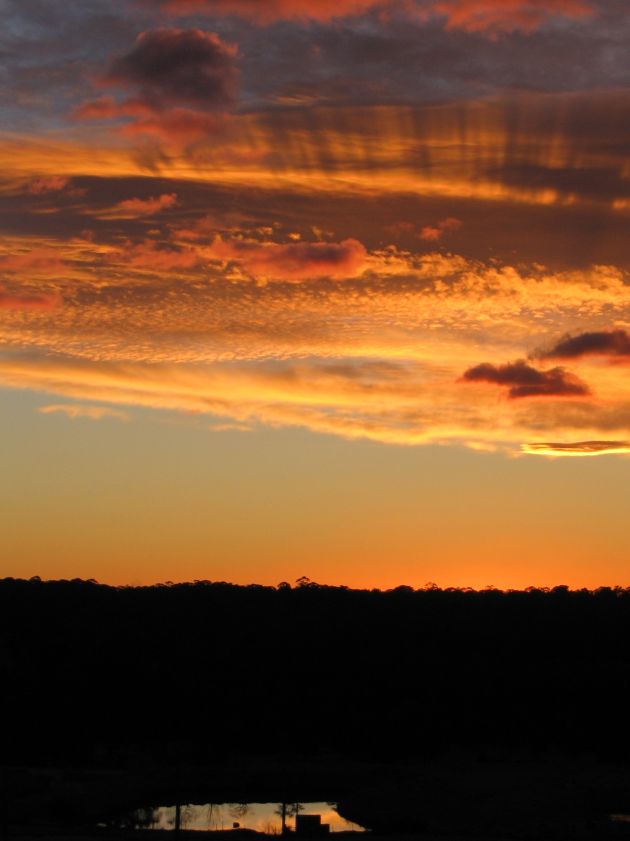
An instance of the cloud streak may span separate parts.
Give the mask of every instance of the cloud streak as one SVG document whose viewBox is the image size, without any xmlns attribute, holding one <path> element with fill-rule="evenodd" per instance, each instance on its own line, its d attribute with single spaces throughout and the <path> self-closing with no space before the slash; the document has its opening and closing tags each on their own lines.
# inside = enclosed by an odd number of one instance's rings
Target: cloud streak
<svg viewBox="0 0 630 841">
<path fill-rule="evenodd" d="M 533 32 L 555 17 L 583 20 L 594 15 L 593 5 L 585 0 L 318 0 L 314 2 L 307 0 L 200 0 L 158 0 L 164 9 L 173 16 L 186 16 L 196 14 L 240 16 L 266 26 L 280 20 L 329 22 L 333 20 L 358 16 L 375 9 L 385 15 L 404 14 L 421 21 L 434 16 L 444 20 L 446 29 L 461 29 L 470 33 L 483 32 L 494 36 L 515 31 Z"/>
<path fill-rule="evenodd" d="M 630 441 L 612 441 L 584 441 L 569 443 L 559 443 L 543 442 L 531 443 L 522 445 L 522 451 L 527 454 L 540 455 L 552 457 L 571 456 L 594 456 L 616 454 L 630 454 Z"/>
<path fill-rule="evenodd" d="M 62 414 L 72 420 L 80 418 L 86 418 L 90 420 L 97 421 L 107 418 L 114 419 L 121 421 L 128 421 L 130 418 L 129 414 L 125 411 L 102 406 L 75 404 L 48 404 L 38 408 L 38 412 L 45 415 L 54 414 Z"/>
<path fill-rule="evenodd" d="M 280 20 L 311 20 L 325 22 L 340 18 L 362 14 L 377 5 L 378 0 L 319 0 L 315 3 L 308 0 L 247 0 L 158 0 L 164 9 L 173 16 L 187 16 L 193 14 L 240 16 L 250 19 L 258 23 L 267 24 Z"/>
<path fill-rule="evenodd" d="M 495 37 L 502 33 L 521 31 L 527 33 L 533 32 L 555 17 L 584 20 L 593 16 L 595 11 L 591 3 L 581 0 L 437 0 L 431 4 L 434 13 L 445 17 L 447 29 L 461 29 L 468 33 L 483 32 Z"/>
</svg>

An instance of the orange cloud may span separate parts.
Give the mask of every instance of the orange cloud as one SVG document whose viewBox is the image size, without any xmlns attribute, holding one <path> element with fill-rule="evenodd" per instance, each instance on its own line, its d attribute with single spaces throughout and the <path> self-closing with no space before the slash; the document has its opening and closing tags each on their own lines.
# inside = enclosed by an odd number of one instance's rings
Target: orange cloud
<svg viewBox="0 0 630 841">
<path fill-rule="evenodd" d="M 415 107 L 386 106 L 291 109 L 282 112 L 282 130 L 268 113 L 189 114 L 170 108 L 159 115 L 130 102 L 114 106 L 122 118 L 127 110 L 131 121 L 115 129 L 146 140 L 147 135 L 185 147 L 190 138 L 201 140 L 185 154 L 163 154 L 149 143 L 132 154 L 120 144 L 89 146 L 64 141 L 42 143 L 25 136 L 0 141 L 0 167 L 22 178 L 38 173 L 73 175 L 145 175 L 148 168 L 166 177 L 301 193 L 315 190 L 329 194 L 382 196 L 402 193 L 435 196 L 563 207 L 598 204 L 606 208 L 627 191 L 624 124 L 628 95 L 618 92 L 591 94 L 515 94 L 511 97 Z M 599 130 L 613 139 L 603 148 L 597 139 Z M 601 193 L 589 193 L 588 185 L 594 180 L 603 187 Z M 417 166 L 417 149 L 422 148 L 426 166 Z M 509 119 L 513 111 L 519 119 Z"/>
<path fill-rule="evenodd" d="M 128 267 L 158 271 L 169 271 L 177 269 L 192 269 L 202 261 L 201 255 L 195 249 L 178 249 L 171 247 L 160 247 L 154 241 L 146 240 L 144 242 L 128 246 L 125 250 L 112 252 L 108 256 L 108 262 L 117 263 L 123 263 Z"/>
<path fill-rule="evenodd" d="M 458 230 L 462 225 L 461 220 L 453 217 L 449 217 L 440 221 L 434 226 L 426 226 L 422 228 L 420 235 L 421 239 L 432 242 L 439 241 L 444 234 L 448 232 L 452 232 Z"/>
<path fill-rule="evenodd" d="M 521 447 L 522 452 L 529 454 L 550 456 L 554 457 L 561 456 L 596 456 L 610 454 L 619 454 L 630 453 L 630 441 L 584 441 L 568 443 L 562 443 L 540 442 L 524 444 Z"/>
<path fill-rule="evenodd" d="M 189 109 L 175 108 L 166 111 L 145 116 L 145 109 L 136 109 L 128 105 L 122 110 L 126 116 L 132 113 L 143 114 L 139 118 L 121 128 L 121 133 L 128 136 L 141 135 L 151 136 L 162 141 L 185 145 L 205 138 L 220 131 L 224 124 L 224 120 L 221 115 L 207 114 Z"/>
<path fill-rule="evenodd" d="M 47 176 L 33 179 L 26 187 L 27 191 L 32 194 L 37 195 L 60 191 L 64 190 L 70 182 L 69 177 L 59 176 Z"/>
<path fill-rule="evenodd" d="M 361 273 L 365 267 L 367 255 L 365 247 L 355 239 L 348 239 L 339 243 L 317 242 L 292 242 L 287 244 L 240 239 L 227 240 L 217 237 L 211 245 L 204 249 L 204 253 L 211 259 L 238 262 L 249 272 L 256 276 L 267 277 L 283 280 L 297 280 L 322 277 L 337 279 L 353 277 Z"/>
<path fill-rule="evenodd" d="M 450 254 L 406 252 L 390 247 L 365 253 L 361 243 L 263 242 L 233 235 L 217 241 L 209 229 L 188 247 L 174 237 L 125 245 L 73 239 L 55 243 L 64 268 L 53 284 L 63 304 L 51 315 L 41 301 L 44 288 L 6 280 L 6 295 L 21 299 L 22 311 L 12 299 L 0 312 L 0 384 L 43 391 L 85 404 L 135 405 L 213 416 L 223 423 L 299 426 L 318 432 L 395 444 L 457 444 L 480 450 L 511 450 L 525 442 L 625 440 L 630 424 L 630 382 L 620 366 L 598 367 L 597 399 L 585 400 L 584 383 L 529 366 L 534 373 L 492 372 L 494 386 L 462 387 L 456 378 L 478 359 L 481 346 L 490 359 L 516 359 L 526 349 L 542 346 L 552 331 L 559 336 L 582 324 L 630 323 L 630 291 L 621 272 L 609 266 L 568 273 L 482 262 Z M 8 241 L 11 254 L 33 252 L 36 236 Z M 538 399 L 497 399 L 497 389 L 524 389 L 518 396 Z M 252 277 L 294 281 L 253 283 Z M 347 265 L 348 253 L 358 255 L 358 263 Z M 331 273 L 348 280 L 330 283 Z"/>
<path fill-rule="evenodd" d="M 260 23 L 267 24 L 277 20 L 314 20 L 323 22 L 338 18 L 358 15 L 374 7 L 380 0 L 261 0 L 209 0 L 160 0 L 163 7 L 170 15 L 177 16 L 196 14 L 207 14 L 236 15 L 248 18 Z"/>
<path fill-rule="evenodd" d="M 13 254 L 8 254 L 0 256 L 0 271 L 20 272 L 25 271 L 47 272 L 60 270 L 63 264 L 56 250 L 51 248 L 41 247 L 26 252 Z"/>
<path fill-rule="evenodd" d="M 12 294 L 6 292 L 0 287 L 0 310 L 27 310 L 43 311 L 55 309 L 60 305 L 61 301 L 60 296 L 53 294 L 40 294 L 36 293 L 22 294 Z"/>
<path fill-rule="evenodd" d="M 516 31 L 533 32 L 554 16 L 580 20 L 595 13 L 591 4 L 585 0 L 158 0 L 166 11 L 173 16 L 184 16 L 192 14 L 225 15 L 238 15 L 264 25 L 280 20 L 309 20 L 325 22 L 338 18 L 357 16 L 375 8 L 386 13 L 394 11 L 404 12 L 421 20 L 433 15 L 444 17 L 446 29 L 461 29 L 468 32 L 483 32 L 495 36 L 500 33 Z"/>
<path fill-rule="evenodd" d="M 124 115 L 118 102 L 112 96 L 102 96 L 95 99 L 84 102 L 74 108 L 71 114 L 72 117 L 79 120 L 101 120 L 112 119 Z"/>
<path fill-rule="evenodd" d="M 533 32 L 550 19 L 557 17 L 564 17 L 572 19 L 583 19 L 592 16 L 594 12 L 592 5 L 584 0 L 437 0 L 430 5 L 434 13 L 446 17 L 446 29 L 461 29 L 468 32 L 484 32 L 495 36 L 500 33 L 518 31 Z"/>
<path fill-rule="evenodd" d="M 133 118 L 120 128 L 120 133 L 127 136 L 146 135 L 162 141 L 179 143 L 185 145 L 218 132 L 224 126 L 224 115 L 204 112 L 187 108 L 172 107 L 161 111 L 148 106 L 145 102 L 134 98 L 119 103 L 114 97 L 106 96 L 80 104 L 72 111 L 72 117 L 79 120 L 107 120 L 119 118 Z"/>
<path fill-rule="evenodd" d="M 117 204 L 114 209 L 133 217 L 150 216 L 177 205 L 177 196 L 174 192 L 170 194 L 163 194 L 157 197 L 151 197 L 147 199 L 134 198 L 125 200 Z"/>
</svg>

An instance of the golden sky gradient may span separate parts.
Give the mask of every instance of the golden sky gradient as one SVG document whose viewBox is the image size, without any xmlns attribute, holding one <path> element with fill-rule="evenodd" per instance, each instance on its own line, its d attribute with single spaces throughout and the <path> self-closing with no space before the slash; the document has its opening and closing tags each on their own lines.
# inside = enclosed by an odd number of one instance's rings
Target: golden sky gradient
<svg viewBox="0 0 630 841">
<path fill-rule="evenodd" d="M 118 10 L 99 0 L 51 10 L 43 0 L 9 1 L 4 126 L 0 141 L 0 385 L 4 408 L 3 528 L 8 575 L 95 578 L 120 584 L 200 578 L 272 583 L 305 575 L 323 582 L 382 587 L 435 581 L 444 586 L 493 586 L 630 584 L 625 560 L 630 542 L 619 522 L 630 447 L 629 131 L 622 40 L 628 19 L 619 2 L 424 0 L 317 3 L 128 0 Z"/>
</svg>

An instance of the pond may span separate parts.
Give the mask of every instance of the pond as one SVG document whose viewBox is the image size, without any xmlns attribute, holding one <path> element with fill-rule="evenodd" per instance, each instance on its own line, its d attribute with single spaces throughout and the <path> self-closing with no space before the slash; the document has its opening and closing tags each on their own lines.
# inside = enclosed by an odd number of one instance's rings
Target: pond
<svg viewBox="0 0 630 841">
<path fill-rule="evenodd" d="M 270 834 L 280 834 L 282 826 L 282 803 L 208 803 L 203 805 L 189 804 L 180 806 L 180 825 L 182 830 L 216 831 L 235 829 L 247 829 Z M 330 833 L 343 832 L 363 832 L 363 828 L 346 820 L 337 813 L 335 802 L 304 802 L 286 804 L 286 824 L 289 830 L 295 829 L 296 815 L 321 815 L 321 823 L 329 826 Z M 137 809 L 117 823 L 125 828 L 166 830 L 175 828 L 176 814 L 176 806 L 160 806 Z"/>
</svg>

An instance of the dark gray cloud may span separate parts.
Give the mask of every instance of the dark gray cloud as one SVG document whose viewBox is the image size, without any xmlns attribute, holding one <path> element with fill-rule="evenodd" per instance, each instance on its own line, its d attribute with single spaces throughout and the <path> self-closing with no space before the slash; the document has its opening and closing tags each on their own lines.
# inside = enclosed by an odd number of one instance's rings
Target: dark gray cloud
<svg viewBox="0 0 630 841">
<path fill-rule="evenodd" d="M 205 111 L 229 107 L 235 100 L 238 76 L 235 60 L 236 49 L 224 43 L 216 34 L 194 29 L 164 29 L 142 32 L 131 51 L 113 61 L 103 78 L 103 84 L 133 91 L 140 100 L 153 110 L 159 111 L 171 107 L 187 106 Z"/>
<path fill-rule="evenodd" d="M 484 382 L 507 387 L 509 399 L 515 399 L 534 397 L 583 397 L 591 393 L 587 385 L 576 376 L 562 368 L 558 367 L 545 371 L 535 369 L 522 360 L 498 366 L 488 363 L 484 363 L 469 369 L 464 373 L 462 380 L 466 382 Z"/>
<path fill-rule="evenodd" d="M 119 127 L 127 135 L 142 135 L 184 146 L 219 132 L 223 126 L 222 119 L 235 102 L 239 75 L 235 61 L 237 48 L 222 41 L 217 34 L 196 29 L 161 28 L 140 33 L 130 51 L 112 60 L 106 72 L 95 81 L 96 87 L 120 89 L 125 93 L 122 99 L 106 96 L 87 99 L 74 108 L 72 113 L 75 120 L 128 120 Z"/>
<path fill-rule="evenodd" d="M 564 338 L 549 350 L 542 353 L 541 358 L 573 359 L 588 356 L 603 356 L 615 358 L 630 358 L 630 336 L 623 328 L 618 330 L 585 332 L 571 337 Z"/>
</svg>

